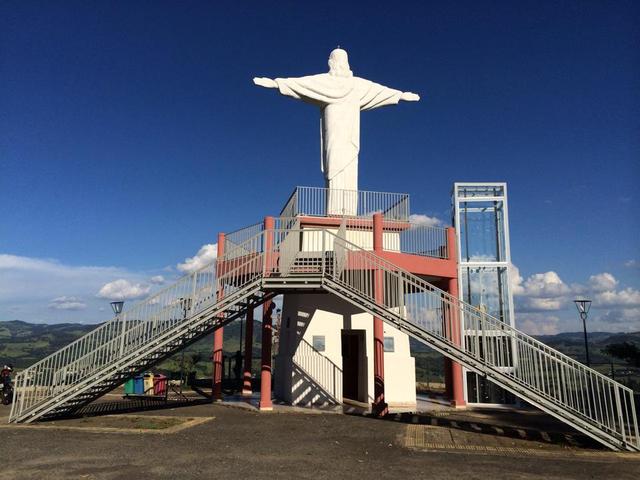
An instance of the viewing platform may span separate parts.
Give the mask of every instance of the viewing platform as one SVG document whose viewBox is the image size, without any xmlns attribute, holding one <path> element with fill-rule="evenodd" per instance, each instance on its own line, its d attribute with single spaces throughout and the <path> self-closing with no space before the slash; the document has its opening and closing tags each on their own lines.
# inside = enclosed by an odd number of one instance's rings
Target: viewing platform
<svg viewBox="0 0 640 480">
<path fill-rule="evenodd" d="M 426 225 L 412 221 L 410 210 L 410 195 L 405 193 L 335 190 L 318 187 L 298 186 L 293 191 L 277 217 L 273 217 L 273 227 L 276 231 L 293 229 L 310 230 L 307 235 L 301 235 L 302 251 L 314 251 L 312 230 L 326 229 L 335 234 L 342 225 L 348 241 L 366 250 L 374 251 L 374 231 L 376 223 L 380 221 L 382 241 L 378 254 L 408 270 L 436 282 L 442 278 L 455 278 L 457 274 L 455 250 L 455 232 L 454 227 Z M 264 221 L 225 234 L 225 246 L 227 252 L 263 231 L 265 227 Z M 260 251 L 261 246 L 254 246 L 255 251 Z M 237 254 L 242 256 L 242 248 Z"/>
</svg>

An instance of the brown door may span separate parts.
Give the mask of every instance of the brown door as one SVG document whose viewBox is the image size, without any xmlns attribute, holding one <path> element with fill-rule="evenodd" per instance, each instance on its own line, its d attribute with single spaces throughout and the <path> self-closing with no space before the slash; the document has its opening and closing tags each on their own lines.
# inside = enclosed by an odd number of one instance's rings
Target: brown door
<svg viewBox="0 0 640 480">
<path fill-rule="evenodd" d="M 342 331 L 343 387 L 343 397 L 351 400 L 360 401 L 360 383 L 359 378 L 360 364 L 363 352 L 363 331 Z"/>
</svg>

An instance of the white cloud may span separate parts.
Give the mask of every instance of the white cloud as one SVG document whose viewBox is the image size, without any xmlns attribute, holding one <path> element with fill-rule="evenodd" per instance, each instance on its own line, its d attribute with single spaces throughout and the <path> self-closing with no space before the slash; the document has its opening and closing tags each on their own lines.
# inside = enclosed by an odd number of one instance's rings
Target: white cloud
<svg viewBox="0 0 640 480">
<path fill-rule="evenodd" d="M 593 310 L 591 311 L 594 321 L 604 324 L 610 325 L 611 324 L 623 324 L 621 325 L 617 325 L 628 331 L 637 331 L 640 324 L 640 308 L 623 308 L 621 309 L 615 309 L 607 310 L 601 315 L 597 314 L 593 315 Z"/>
<path fill-rule="evenodd" d="M 527 278 L 523 285 L 524 289 L 524 295 L 532 297 L 543 298 L 555 298 L 563 296 L 570 292 L 570 288 L 565 284 L 557 273 L 553 271 L 549 271 L 547 272 L 534 274 Z"/>
<path fill-rule="evenodd" d="M 604 272 L 602 273 L 590 276 L 589 281 L 589 286 L 592 290 L 597 292 L 604 291 L 609 291 L 614 290 L 618 283 L 618 282 L 612 274 Z"/>
<path fill-rule="evenodd" d="M 428 227 L 441 226 L 443 223 L 443 221 L 437 218 L 422 214 L 413 214 L 409 216 L 409 221 L 412 225 L 417 226 L 424 226 Z"/>
<path fill-rule="evenodd" d="M 565 307 L 568 301 L 568 296 L 571 291 L 570 287 L 565 284 L 557 273 L 553 271 L 542 273 L 533 274 L 524 281 L 516 266 L 512 266 L 511 284 L 514 295 L 518 298 L 517 306 L 517 310 L 530 312 L 537 311 L 552 311 L 559 310 Z"/>
<path fill-rule="evenodd" d="M 525 300 L 525 309 L 531 311 L 555 311 L 560 310 L 566 306 L 568 302 L 566 299 L 560 297 L 554 298 L 537 298 L 533 297 Z"/>
<path fill-rule="evenodd" d="M 95 296 L 96 292 L 107 283 L 119 279 L 125 279 L 133 283 L 144 283 L 150 275 L 146 272 L 134 272 L 121 267 L 101 266 L 71 265 L 60 262 L 54 259 L 27 257 L 8 254 L 0 254 L 0 320 L 19 320 L 50 323 L 75 321 L 88 322 L 106 321 L 105 314 L 100 312 L 99 308 L 105 306 L 105 301 Z M 72 305 L 79 302 L 85 305 L 81 318 L 74 314 L 69 308 L 80 309 L 80 305 Z M 73 297 L 79 301 L 70 300 L 69 292 L 73 292 Z M 67 296 L 66 300 L 57 300 Z M 107 305 L 106 311 L 110 310 Z"/>
<path fill-rule="evenodd" d="M 129 278 L 136 275 L 124 269 L 113 267 L 83 266 L 75 266 L 63 264 L 55 260 L 0 254 L 0 302 L 38 299 L 48 301 L 50 299 L 64 296 L 70 291 L 76 292 L 78 295 L 91 294 L 104 283 L 118 277 Z"/>
<path fill-rule="evenodd" d="M 628 268 L 636 268 L 640 267 L 640 262 L 634 259 L 630 259 L 624 263 L 624 266 Z"/>
<path fill-rule="evenodd" d="M 561 325 L 560 324 L 560 318 L 556 316 L 552 316 L 544 314 L 529 313 L 531 314 L 523 315 L 517 318 L 517 328 L 531 335 L 553 335 L 559 333 Z"/>
<path fill-rule="evenodd" d="M 52 299 L 47 308 L 58 310 L 77 311 L 86 309 L 87 305 L 83 302 L 79 298 L 71 296 L 63 296 Z"/>
<path fill-rule="evenodd" d="M 151 276 L 150 282 L 153 284 L 157 285 L 161 285 L 165 282 L 165 278 L 161 275 L 156 275 L 152 277 Z"/>
<path fill-rule="evenodd" d="M 572 300 L 580 295 L 593 300 L 592 308 L 589 318 L 589 330 L 594 331 L 636 331 L 640 329 L 640 291 L 629 287 L 618 290 L 619 282 L 611 273 L 605 272 L 591 275 L 585 284 L 578 283 L 567 286 L 557 273 L 552 271 L 534 274 L 524 280 L 515 264 L 511 270 L 511 284 L 516 302 L 516 321 L 521 328 L 532 334 L 544 334 L 553 333 L 554 329 L 558 331 L 570 331 L 579 329 Z M 555 315 L 551 316 L 547 312 L 558 312 L 560 320 Z"/>
<path fill-rule="evenodd" d="M 520 273 L 519 268 L 512 263 L 510 266 L 510 282 L 513 295 L 515 296 L 524 294 L 524 288 L 522 284 L 524 280 Z"/>
<path fill-rule="evenodd" d="M 195 256 L 188 258 L 186 258 L 184 262 L 177 265 L 177 269 L 185 273 L 191 273 L 211 263 L 217 257 L 217 243 L 215 244 L 206 244 L 201 247 Z"/>
<path fill-rule="evenodd" d="M 140 298 L 145 296 L 149 293 L 151 286 L 140 283 L 133 283 L 125 279 L 118 279 L 102 286 L 102 287 L 96 295 L 97 297 L 112 300 L 124 300 Z"/>
<path fill-rule="evenodd" d="M 640 306 L 640 291 L 629 287 L 625 288 L 625 289 L 617 291 L 607 291 L 596 293 L 594 300 L 593 306 L 630 307 L 636 307 Z"/>
</svg>

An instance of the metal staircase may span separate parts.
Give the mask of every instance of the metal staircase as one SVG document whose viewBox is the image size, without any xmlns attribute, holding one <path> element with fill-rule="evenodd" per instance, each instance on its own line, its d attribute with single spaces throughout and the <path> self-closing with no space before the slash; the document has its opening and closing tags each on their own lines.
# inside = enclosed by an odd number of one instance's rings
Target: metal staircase
<svg viewBox="0 0 640 480">
<path fill-rule="evenodd" d="M 254 253 L 238 259 L 236 249 L 230 250 L 228 255 L 181 279 L 173 285 L 159 292 L 55 353 L 19 373 L 15 380 L 14 400 L 10 416 L 10 422 L 25 422 L 56 417 L 73 412 L 111 390 L 135 374 L 144 371 L 185 347 L 246 313 L 247 308 L 252 308 L 273 297 L 274 292 L 264 292 L 261 288 L 261 279 L 264 266 L 264 255 L 255 249 L 256 237 L 237 247 Z"/>
<path fill-rule="evenodd" d="M 287 222 L 292 228 L 264 231 L 227 252 L 224 257 L 148 299 L 136 307 L 19 374 L 16 378 L 15 402 L 9 421 L 24 422 L 69 412 L 89 402 L 121 383 L 133 373 L 141 371 L 242 314 L 248 305 L 256 305 L 275 294 L 293 290 L 308 289 L 328 291 L 391 324 L 443 354 L 614 450 L 640 451 L 640 438 L 632 390 L 585 366 L 374 254 L 346 241 L 344 225 L 335 233 L 325 229 L 302 229 L 294 222 Z"/>
<path fill-rule="evenodd" d="M 435 287 L 427 282 L 368 251 L 362 249 L 337 236 L 333 242 L 336 263 L 347 264 L 345 269 L 335 269 L 336 274 L 323 276 L 324 288 L 389 323 L 415 338 L 539 408 L 611 448 L 617 450 L 640 451 L 640 438 L 632 390 L 591 369 L 493 317 Z"/>
</svg>

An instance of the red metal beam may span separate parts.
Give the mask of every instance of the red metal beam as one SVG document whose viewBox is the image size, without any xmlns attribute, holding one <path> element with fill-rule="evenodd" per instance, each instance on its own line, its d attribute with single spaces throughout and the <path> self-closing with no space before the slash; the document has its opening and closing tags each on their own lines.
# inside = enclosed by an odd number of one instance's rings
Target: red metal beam
<svg viewBox="0 0 640 480">
<path fill-rule="evenodd" d="M 213 376 L 212 401 L 218 401 L 222 399 L 222 387 L 223 365 L 223 328 L 221 327 L 214 331 L 213 356 L 212 355 L 213 365 Z M 218 258 L 222 258 L 224 254 L 225 238 L 225 233 L 218 233 L 217 254 Z M 222 285 L 218 285 L 217 300 L 223 299 L 223 290 Z M 219 278 L 221 273 L 217 271 L 217 277 Z"/>
<path fill-rule="evenodd" d="M 373 320 L 374 354 L 374 401 L 372 405 L 372 414 L 379 416 L 385 416 L 388 412 L 388 406 L 385 400 L 384 371 L 384 324 L 381 318 L 374 316 Z M 378 254 L 382 251 L 383 245 L 383 215 L 380 213 L 375 213 L 373 219 L 373 245 L 374 251 Z M 376 302 L 383 303 L 384 299 L 384 272 L 377 268 L 374 272 L 374 294 Z"/>
<path fill-rule="evenodd" d="M 263 304 L 262 329 L 262 345 L 261 368 L 261 390 L 259 408 L 261 410 L 272 410 L 271 389 L 272 366 L 271 361 L 272 331 L 272 312 L 275 306 L 270 299 Z M 273 231 L 275 223 L 273 217 L 265 217 L 264 221 L 265 239 L 265 246 L 264 251 L 265 257 L 265 264 L 267 267 L 267 275 L 270 270 L 273 261 L 271 253 L 273 246 Z"/>
</svg>

